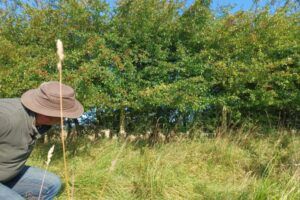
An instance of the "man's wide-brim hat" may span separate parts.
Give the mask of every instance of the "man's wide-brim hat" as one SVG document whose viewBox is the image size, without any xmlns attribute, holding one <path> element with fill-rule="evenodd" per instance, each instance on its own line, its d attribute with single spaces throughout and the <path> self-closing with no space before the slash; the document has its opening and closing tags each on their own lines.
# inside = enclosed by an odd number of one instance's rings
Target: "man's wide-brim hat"
<svg viewBox="0 0 300 200">
<path fill-rule="evenodd" d="M 24 106 L 29 109 L 36 113 L 38 113 L 46 116 L 57 117 L 61 117 L 60 104 L 60 83 L 55 81 L 47 82 L 40 85 L 40 87 L 36 89 L 32 89 L 24 93 L 21 98 L 21 101 Z M 72 118 L 77 118 L 82 115 L 84 111 L 83 107 L 79 101 L 75 99 L 75 94 L 73 89 L 69 86 L 62 84 L 62 111 L 63 117 Z"/>
</svg>

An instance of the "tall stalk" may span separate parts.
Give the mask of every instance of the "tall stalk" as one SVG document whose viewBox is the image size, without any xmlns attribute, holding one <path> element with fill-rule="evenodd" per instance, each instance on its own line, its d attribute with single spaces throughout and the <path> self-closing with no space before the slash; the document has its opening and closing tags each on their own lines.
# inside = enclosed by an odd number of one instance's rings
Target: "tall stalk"
<svg viewBox="0 0 300 200">
<path fill-rule="evenodd" d="M 70 199 L 69 182 L 68 172 L 66 156 L 65 147 L 65 142 L 63 124 L 63 111 L 62 92 L 62 64 L 64 57 L 63 47 L 63 43 L 58 38 L 57 43 L 57 53 L 59 60 L 57 64 L 57 67 L 59 72 L 60 98 L 60 119 L 61 119 L 60 123 L 61 135 L 61 139 L 63 151 L 64 167 L 64 173 L 66 185 L 67 195 L 68 195 L 68 199 Z"/>
</svg>

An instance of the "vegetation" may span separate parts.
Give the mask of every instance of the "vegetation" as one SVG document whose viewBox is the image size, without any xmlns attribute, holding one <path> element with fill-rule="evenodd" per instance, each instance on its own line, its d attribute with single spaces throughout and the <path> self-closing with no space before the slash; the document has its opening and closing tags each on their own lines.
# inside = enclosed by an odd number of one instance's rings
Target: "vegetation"
<svg viewBox="0 0 300 200">
<path fill-rule="evenodd" d="M 281 131 L 268 136 L 251 131 L 241 131 L 234 136 L 232 134 L 214 139 L 210 139 L 206 137 L 201 137 L 193 140 L 181 138 L 167 144 L 150 147 L 143 141 L 132 143 L 120 143 L 115 140 L 99 140 L 92 144 L 83 138 L 79 139 L 77 144 L 69 143 L 68 150 L 68 156 L 71 178 L 74 182 L 74 195 L 76 199 L 118 199 L 122 200 L 133 199 L 184 199 L 240 199 L 244 200 L 251 199 L 259 200 L 270 199 L 298 199 L 300 192 L 300 175 L 299 166 L 300 156 L 299 151 L 300 141 L 299 134 L 293 132 Z M 42 145 L 36 148 L 28 164 L 43 167 L 41 160 L 45 160 L 50 145 Z M 56 149 L 49 170 L 63 176 L 63 166 L 61 150 Z M 66 192 L 62 192 L 58 199 L 66 199 Z"/>
<path fill-rule="evenodd" d="M 271 1 L 265 7 L 260 7 L 259 1 L 254 1 L 253 9 L 232 13 L 229 8 L 221 8 L 217 11 L 211 9 L 209 0 L 197 0 L 188 8 L 183 1 L 151 0 L 147 1 L 131 0 L 119 0 L 115 8 L 111 9 L 104 1 L 95 0 L 85 1 L 81 0 L 71 1 L 28 1 L 2 1 L 0 5 L 0 98 L 17 97 L 28 89 L 39 86 L 40 82 L 57 79 L 56 71 L 55 40 L 60 39 L 64 42 L 66 58 L 64 64 L 64 82 L 74 86 L 79 97 L 87 110 L 92 109 L 96 110 L 97 125 L 117 131 L 123 127 L 128 132 L 144 132 L 148 129 L 160 128 L 167 132 L 203 129 L 211 132 L 223 122 L 228 126 L 235 127 L 248 123 L 271 127 L 278 126 L 299 127 L 300 84 L 299 1 L 279 1 Z"/>
<path fill-rule="evenodd" d="M 115 8 L 110 8 L 104 0 L 46 0 L 42 1 L 28 0 L 0 1 L 0 98 L 18 97 L 27 90 L 38 86 L 44 81 L 57 80 L 55 39 L 63 40 L 65 53 L 63 76 L 63 82 L 74 87 L 78 98 L 88 112 L 85 117 L 92 120 L 91 126 L 85 126 L 77 138 L 67 141 L 70 181 L 74 186 L 75 197 L 81 199 L 289 199 L 297 199 L 300 195 L 299 149 L 300 99 L 300 5 L 298 0 L 271 0 L 263 7 L 258 0 L 254 0 L 252 8 L 246 11 L 231 12 L 231 7 L 221 7 L 213 11 L 210 0 L 196 0 L 188 7 L 183 0 L 119 0 Z M 148 145 L 148 140 L 139 140 L 134 143 L 106 140 L 87 141 L 85 135 L 93 133 L 92 126 L 96 134 L 103 128 L 116 132 L 124 131 L 138 135 L 148 132 L 166 134 L 169 143 Z M 58 142 L 53 139 L 47 144 L 37 146 L 28 164 L 44 167 L 42 163 L 51 144 Z M 61 149 L 57 146 L 49 169 L 62 176 Z M 58 199 L 66 199 L 66 192 L 62 192 Z M 186 133 L 179 136 L 174 133 Z"/>
</svg>

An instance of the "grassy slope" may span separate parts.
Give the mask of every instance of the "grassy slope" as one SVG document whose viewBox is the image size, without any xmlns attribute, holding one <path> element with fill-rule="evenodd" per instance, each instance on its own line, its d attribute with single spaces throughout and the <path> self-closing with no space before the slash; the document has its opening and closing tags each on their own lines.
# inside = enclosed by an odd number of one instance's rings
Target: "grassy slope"
<svg viewBox="0 0 300 200">
<path fill-rule="evenodd" d="M 300 195 L 300 137 L 286 132 L 275 136 L 256 138 L 245 135 L 210 139 L 206 138 L 191 140 L 183 140 L 179 142 L 174 142 L 150 148 L 142 144 L 126 144 L 115 141 L 99 141 L 93 144 L 85 142 L 69 145 L 69 156 L 68 160 L 70 172 L 75 174 L 75 198 L 83 200 L 96 199 L 193 199 L 298 199 Z M 34 152 L 28 164 L 43 167 L 42 161 L 46 159 L 50 144 L 37 147 Z M 63 165 L 60 148 L 58 144 L 49 170 L 54 172 L 63 177 Z M 57 199 L 67 199 L 65 191 Z M 73 149 L 73 155 L 70 154 Z"/>
</svg>

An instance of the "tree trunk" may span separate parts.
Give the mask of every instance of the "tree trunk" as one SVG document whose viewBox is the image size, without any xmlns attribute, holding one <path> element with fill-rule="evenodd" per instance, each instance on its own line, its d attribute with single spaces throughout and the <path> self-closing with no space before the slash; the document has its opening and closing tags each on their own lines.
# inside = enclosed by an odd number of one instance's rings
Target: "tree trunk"
<svg viewBox="0 0 300 200">
<path fill-rule="evenodd" d="M 126 137 L 125 124 L 125 112 L 124 108 L 121 108 L 120 111 L 120 125 L 119 134 L 121 138 L 125 138 Z"/>
</svg>

